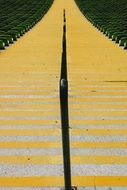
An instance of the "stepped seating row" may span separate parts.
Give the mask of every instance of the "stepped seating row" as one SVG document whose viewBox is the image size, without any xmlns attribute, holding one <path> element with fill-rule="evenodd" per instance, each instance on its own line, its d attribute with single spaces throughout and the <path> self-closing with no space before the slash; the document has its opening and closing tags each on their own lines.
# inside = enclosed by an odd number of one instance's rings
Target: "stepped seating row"
<svg viewBox="0 0 127 190">
<path fill-rule="evenodd" d="M 32 28 L 35 24 L 41 20 L 44 15 L 45 15 L 52 4 L 53 2 L 53 0 L 9 0 L 0 0 L 0 10 L 1 14 L 0 19 L 0 49 L 5 49 L 5 47 L 17 40 L 20 37 Z"/>
<path fill-rule="evenodd" d="M 120 0 L 122 1 L 116 0 L 107 0 L 109 1 L 101 0 L 102 1 L 98 0 L 75 0 L 76 4 L 77 4 L 81 11 L 90 22 L 108 37 L 114 41 L 115 42 L 124 47 L 124 49 L 127 49 L 127 6 L 126 0 Z"/>
</svg>

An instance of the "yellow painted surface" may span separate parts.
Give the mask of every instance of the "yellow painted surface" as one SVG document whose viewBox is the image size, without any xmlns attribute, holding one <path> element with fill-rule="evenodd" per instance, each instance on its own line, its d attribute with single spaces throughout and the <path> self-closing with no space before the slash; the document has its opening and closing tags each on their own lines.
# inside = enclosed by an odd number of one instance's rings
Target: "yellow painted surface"
<svg viewBox="0 0 127 190">
<path fill-rule="evenodd" d="M 85 83 L 84 87 L 83 87 L 81 82 L 81 86 L 77 87 L 79 88 L 77 90 L 75 86 L 71 86 L 70 89 L 70 91 L 77 91 L 75 92 L 82 91 L 82 92 L 89 91 L 94 91 L 92 90 L 97 91 L 117 91 L 118 90 L 123 91 L 127 91 L 127 85 L 121 86 L 122 85 L 118 86 L 108 85 L 104 84 L 103 86 L 101 83 L 99 87 L 99 83 L 97 87 L 96 85 L 91 86 L 87 84 L 87 87 Z M 4 88 L 3 89 L 4 91 Z"/>
<path fill-rule="evenodd" d="M 112 92 L 107 91 L 109 92 L 105 91 L 100 91 L 102 92 L 94 91 L 87 92 L 83 91 L 79 91 L 75 92 L 72 91 L 72 94 L 75 94 L 79 96 L 79 95 L 90 96 L 126 96 L 127 94 L 127 93 L 125 90 L 124 92 L 118 91 L 117 90 Z"/>
<path fill-rule="evenodd" d="M 108 104 L 104 103 L 106 104 L 95 104 L 97 105 L 91 104 L 76 104 L 70 105 L 70 109 L 73 108 L 77 109 L 75 108 L 79 109 L 83 108 L 87 109 L 91 109 L 92 112 L 92 109 L 98 109 L 96 108 L 105 109 L 127 109 L 127 104 Z"/>
<path fill-rule="evenodd" d="M 48 95 L 53 96 L 51 95 L 55 95 L 58 93 L 54 90 L 55 91 L 50 90 L 52 91 L 43 91 L 42 89 L 39 91 L 34 90 L 32 91 L 27 91 L 27 88 L 26 91 L 15 91 L 17 90 L 13 91 L 9 90 L 11 91 L 1 91 L 0 94 L 3 95 L 40 95 L 44 96 Z"/>
<path fill-rule="evenodd" d="M 73 0 L 55 0 L 53 5 L 49 12 L 42 21 L 37 24 L 31 31 L 24 35 L 20 40 L 10 47 L 5 51 L 0 54 L 0 61 L 1 67 L 0 72 L 1 84 L 22 84 L 22 90 L 25 84 L 39 84 L 43 85 L 48 84 L 50 85 L 53 84 L 52 88 L 48 90 L 51 92 L 51 89 L 56 88 L 57 90 L 57 84 L 60 72 L 61 52 L 62 27 L 63 21 L 62 15 L 64 7 L 66 9 L 67 25 L 67 31 L 68 63 L 69 79 L 72 85 L 78 80 L 78 84 L 82 83 L 81 82 L 79 76 L 84 79 L 84 85 L 88 79 L 88 81 L 109 81 L 113 80 L 122 81 L 127 79 L 126 73 L 127 71 L 127 56 L 126 52 L 121 49 L 115 44 L 108 39 L 89 23 L 80 12 L 75 4 Z M 34 95 L 39 92 L 33 91 Z M 24 92 L 15 92 L 17 94 Z M 23 93 L 28 94 L 28 91 Z M 12 92 L 8 92 L 9 95 Z M 44 88 L 42 87 L 40 90 Z"/>
<path fill-rule="evenodd" d="M 59 104 L 52 104 L 48 103 L 50 104 L 16 104 L 18 105 L 12 104 L 13 105 L 9 104 L 6 105 L 2 104 L 1 103 L 0 110 L 0 111 L 5 110 L 14 109 L 18 111 L 20 110 L 20 111 L 24 110 L 23 111 L 31 110 L 35 110 L 35 111 L 40 109 L 41 110 L 45 110 L 45 111 L 49 109 L 51 109 L 60 112 L 59 110 L 60 110 Z M 127 104 L 108 104 L 104 103 L 106 104 L 95 104 L 97 105 L 91 104 L 70 104 L 69 108 L 71 109 L 69 110 L 76 109 L 80 109 L 78 110 L 82 109 L 81 110 L 83 109 L 88 110 L 86 109 L 91 109 L 92 112 L 92 109 L 114 109 L 118 111 L 120 110 L 118 109 L 125 109 L 123 110 L 127 109 Z"/>
<path fill-rule="evenodd" d="M 56 120 L 55 119 L 53 120 L 48 119 L 50 120 L 0 120 L 0 125 L 57 125 L 61 122 Z"/>
<path fill-rule="evenodd" d="M 0 156 L 0 163 L 3 164 L 7 163 L 8 164 L 14 164 L 25 165 L 29 164 L 38 165 L 57 164 L 62 164 L 62 156 L 48 156 L 50 155 L 46 156 L 47 155 L 43 156 Z"/>
<path fill-rule="evenodd" d="M 126 111 L 122 111 L 116 110 L 118 111 L 114 110 L 116 111 L 98 111 L 94 110 L 96 111 L 92 111 L 86 112 L 88 111 L 82 111 L 81 113 L 81 110 L 76 110 L 78 111 L 73 112 L 75 111 L 70 111 L 70 116 L 74 116 L 72 117 L 77 116 L 85 116 L 83 117 L 90 116 L 103 116 L 101 117 L 108 116 L 120 116 L 118 117 L 123 116 L 125 116 L 123 117 L 127 116 L 127 112 Z"/>
<path fill-rule="evenodd" d="M 61 129 L 33 129 L 35 130 L 29 129 L 16 129 L 10 130 L 12 129 L 7 129 L 5 130 L 1 129 L 0 132 L 0 136 L 57 136 L 61 135 Z M 70 130 L 70 135 L 79 136 L 127 136 L 127 129 L 74 129 Z"/>
<path fill-rule="evenodd" d="M 100 165 L 103 164 L 101 165 L 106 164 L 127 164 L 127 157 L 125 156 L 95 156 L 91 155 L 93 156 L 72 156 L 72 164 L 78 164 L 76 165 L 81 164 L 98 164 Z"/>
<path fill-rule="evenodd" d="M 92 90 L 99 91 L 116 91 L 118 90 L 123 91 L 127 91 L 127 84 L 123 86 L 119 85 L 121 86 L 114 86 L 112 85 L 106 86 L 106 84 L 103 86 L 101 85 L 97 87 L 93 85 L 92 88 L 90 85 L 89 87 L 85 85 L 84 84 L 84 88 L 82 87 L 82 83 L 77 90 L 76 87 L 72 86 L 72 88 L 70 85 L 69 90 L 72 91 L 76 90 L 76 92 L 81 91 L 94 91 Z M 59 87 L 54 88 L 53 84 L 50 88 L 48 87 L 50 86 L 46 86 L 46 81 L 45 84 L 35 85 L 31 85 L 27 87 L 27 91 L 40 91 L 42 87 L 43 89 L 43 91 L 47 91 L 47 92 L 59 90 Z M 1 85 L 0 83 L 0 92 L 3 91 L 22 91 L 26 90 L 26 86 L 18 85 L 19 84 L 15 85 Z M 48 85 L 48 81 L 47 80 L 47 85 Z M 71 83 L 70 84 L 71 86 Z"/>
<path fill-rule="evenodd" d="M 11 130 L 7 129 L 9 130 L 0 130 L 0 136 L 57 136 L 61 134 L 60 131 L 60 129 L 39 129 L 41 130 L 37 129 L 33 129 L 35 130 L 29 129 L 21 129 L 13 130 L 9 129 Z"/>
<path fill-rule="evenodd" d="M 63 186 L 64 182 L 63 181 L 63 177 L 61 176 L 43 176 L 39 177 L 0 177 L 0 186 L 3 187 L 59 187 Z M 73 176 L 72 179 L 72 184 L 76 186 L 82 187 L 83 186 L 88 186 L 95 187 L 95 185 L 98 186 L 102 187 L 106 186 L 123 187 L 127 186 L 127 176 Z"/>
<path fill-rule="evenodd" d="M 57 88 L 52 87 L 54 86 L 50 86 L 50 89 L 47 82 L 47 87 L 46 85 L 45 87 L 46 83 L 45 81 L 45 85 L 42 84 L 42 85 L 35 86 L 37 85 L 33 86 L 35 85 L 31 86 L 28 86 L 26 90 L 26 86 L 21 86 L 17 85 L 13 86 L 14 85 L 10 86 L 5 86 L 7 85 L 4 86 L 0 85 L 0 92 L 3 91 L 13 91 L 11 92 L 16 91 L 27 91 L 25 90 L 30 91 L 32 91 L 30 92 L 35 91 L 41 91 L 42 89 L 40 88 L 43 88 L 43 91 L 50 92 L 50 91 L 53 92 L 59 89 Z"/>
<path fill-rule="evenodd" d="M 41 98 L 16 98 L 12 97 L 14 98 L 0 98 L 0 102 L 3 103 L 32 103 L 30 102 L 34 103 L 38 102 L 36 103 L 40 102 L 42 103 L 45 102 L 54 102 L 54 103 L 58 102 L 59 99 L 57 98 L 45 98 L 47 97 Z"/>
<path fill-rule="evenodd" d="M 127 53 L 121 49 L 115 44 L 106 37 L 90 24 L 78 10 L 78 9 L 72 0 L 68 1 L 67 0 L 64 2 L 68 2 L 65 7 L 67 10 L 67 26 L 68 34 L 67 32 L 68 46 L 68 60 L 69 74 L 71 82 L 73 85 L 78 82 L 80 86 L 80 84 L 81 79 L 84 84 L 86 84 L 88 80 L 89 81 L 113 81 L 111 80 L 120 81 L 127 80 L 126 72 L 127 70 Z"/>
<path fill-rule="evenodd" d="M 84 78 L 84 74 L 83 73 L 84 71 L 80 69 L 75 69 L 77 70 L 73 70 L 73 73 L 71 73 L 72 78 L 70 79 L 69 77 L 69 81 L 73 82 L 72 81 L 73 78 L 74 80 L 75 76 L 76 76 L 80 78 L 81 79 L 83 80 L 75 80 L 75 84 L 80 85 L 79 88 L 80 89 L 86 86 L 87 87 L 103 86 L 114 87 L 120 86 L 122 87 L 126 87 L 127 85 L 127 84 L 126 80 L 105 80 L 103 81 L 99 80 L 101 81 L 93 80 L 95 81 L 91 80 L 87 80 L 87 78 Z M 74 85 L 73 87 L 71 83 L 70 85 L 71 87 L 75 88 Z M 107 39 L 107 36 L 106 38 L 103 34 L 102 36 Z M 84 81 L 85 79 L 85 83 Z M 100 35 L 100 32 L 99 33 Z M 114 74 L 115 76 L 115 73 Z"/>
<path fill-rule="evenodd" d="M 29 117 L 27 116 L 32 117 L 33 116 L 34 117 L 39 116 L 37 117 L 42 116 L 42 117 L 46 116 L 50 116 L 48 117 L 53 116 L 54 116 L 58 117 L 59 115 L 58 111 L 57 110 L 53 112 L 54 111 L 49 111 L 45 112 L 44 110 L 40 111 L 36 110 L 38 111 L 32 110 L 33 111 L 30 110 L 26 111 L 28 110 L 19 111 L 21 110 L 16 111 L 12 110 L 14 111 L 10 110 L 12 111 L 7 111 L 3 110 L 5 111 L 0 111 L 0 116 L 14 116 Z M 126 116 L 126 113 L 125 114 Z"/>
<path fill-rule="evenodd" d="M 45 149 L 50 148 L 61 148 L 62 145 L 61 142 L 54 142 L 48 141 L 50 142 L 0 142 L 0 148 L 20 148 L 18 149 L 23 148 L 47 148 Z M 123 145 L 125 147 L 127 147 L 127 145 L 125 142 L 125 146 Z"/>
<path fill-rule="evenodd" d="M 48 102 L 55 103 L 59 103 L 59 98 L 46 98 L 44 95 L 44 98 L 13 98 L 15 97 L 11 98 L 0 98 L 0 102 L 3 103 L 32 103 L 30 102 L 34 103 L 39 102 L 43 103 L 44 102 L 48 104 L 50 103 Z M 112 102 L 110 103 L 115 102 L 123 102 L 127 103 L 127 98 L 121 97 L 111 98 L 113 97 L 105 98 L 97 97 L 96 99 L 95 97 L 87 98 L 88 97 L 78 98 L 78 99 L 74 97 L 72 98 L 73 97 L 69 97 L 69 100 L 70 104 L 76 101 L 79 102 L 85 102 L 83 103 L 88 102 Z"/>
<path fill-rule="evenodd" d="M 86 136 L 127 136 L 127 129 L 76 129 L 72 130 L 71 134 L 73 135 L 77 135 L 81 136 L 79 135 L 83 136 L 81 135 Z"/>
<path fill-rule="evenodd" d="M 53 164 L 58 165 L 63 163 L 62 154 L 61 156 L 57 155 L 53 156 L 47 155 L 49 156 L 44 155 L 46 156 L 0 156 L 0 163 L 3 164 L 12 164 L 25 165 L 29 164 L 38 165 L 42 165 Z M 71 156 L 71 162 L 73 165 L 86 164 L 120 164 L 127 164 L 127 156 Z"/>
<path fill-rule="evenodd" d="M 119 120 L 107 120 L 101 119 L 103 120 L 74 120 L 70 121 L 70 125 L 100 125 L 100 127 L 101 129 L 101 125 L 117 125 L 121 124 L 126 125 L 127 124 L 127 120 L 121 120 L 123 119 Z"/>
<path fill-rule="evenodd" d="M 18 116 L 24 117 L 27 116 L 31 117 L 34 116 L 32 117 L 39 116 L 37 117 L 43 116 L 41 117 L 49 116 L 53 116 L 58 117 L 59 115 L 60 114 L 56 111 L 51 111 L 53 110 L 49 111 L 45 112 L 46 111 L 36 111 L 35 113 L 35 110 L 29 111 L 31 110 L 26 111 L 28 110 L 18 111 L 20 110 L 16 111 L 12 110 L 11 111 L 7 111 L 3 110 L 5 111 L 0 111 L 0 116 L 13 116 L 11 117 Z M 74 117 L 74 116 L 78 117 L 76 116 L 85 116 L 83 117 L 90 116 L 104 116 L 102 117 L 107 116 L 125 116 L 123 117 L 127 116 L 127 112 L 125 111 L 118 111 L 120 110 L 112 111 L 88 111 L 90 112 L 86 111 L 82 111 L 81 113 L 81 110 L 70 110 L 70 114 L 69 115 Z"/>
<path fill-rule="evenodd" d="M 14 95 L 12 94 L 19 95 L 54 95 L 58 94 L 58 90 L 52 90 L 52 88 L 46 91 L 45 89 L 44 91 L 42 86 L 40 89 L 41 90 L 35 90 L 37 89 L 33 90 L 16 90 L 18 89 L 12 90 L 6 90 L 6 91 L 4 90 L 0 91 L 0 94 L 3 95 Z M 127 91 L 102 91 L 98 92 L 100 91 L 96 91 L 92 90 L 94 91 L 78 91 L 77 90 L 76 95 L 80 95 L 91 96 L 91 95 L 102 96 L 106 95 L 109 96 L 109 95 L 112 96 L 125 96 L 127 95 Z M 72 94 L 76 93 L 72 91 L 71 94 Z"/>
<path fill-rule="evenodd" d="M 63 177 L 61 176 L 53 176 L 47 177 L 49 176 L 42 176 L 40 177 L 0 177 L 0 186 L 3 187 L 50 187 L 63 186 L 64 182 L 63 181 Z"/>
<path fill-rule="evenodd" d="M 61 148 L 62 144 L 62 142 L 54 142 L 51 141 L 47 142 L 0 142 L 0 147 L 1 149 L 6 148 L 14 149 L 16 148 L 20 149 L 25 148 L 47 148 L 45 149 L 52 148 Z M 127 142 L 71 142 L 70 146 L 72 147 L 70 148 L 102 148 L 106 149 L 113 148 L 125 148 L 126 150 L 127 146 Z"/>
<path fill-rule="evenodd" d="M 39 109 L 43 110 L 56 108 L 58 112 L 59 110 L 59 106 L 60 108 L 59 104 L 52 104 L 48 103 L 50 104 L 20 104 L 14 105 L 16 104 L 12 105 L 6 105 L 6 106 L 1 104 L 0 109 L 1 110 L 5 108 L 6 109 L 11 108 L 23 110 L 29 110 L 34 109 L 36 112 L 37 108 L 39 111 Z"/>
</svg>

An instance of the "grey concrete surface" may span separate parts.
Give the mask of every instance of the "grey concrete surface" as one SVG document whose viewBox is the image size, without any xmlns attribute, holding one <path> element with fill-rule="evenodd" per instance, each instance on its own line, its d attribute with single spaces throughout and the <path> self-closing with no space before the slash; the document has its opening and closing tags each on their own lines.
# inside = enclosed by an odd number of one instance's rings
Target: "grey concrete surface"
<svg viewBox="0 0 127 190">
<path fill-rule="evenodd" d="M 71 93 L 70 95 L 69 93 L 69 97 L 72 98 L 127 98 L 127 95 L 114 95 L 116 96 L 112 95 L 113 96 L 109 95 L 98 95 L 100 96 L 94 95 L 87 95 L 89 96 L 85 95 L 76 95 Z"/>
<path fill-rule="evenodd" d="M 95 142 L 126 142 L 127 140 L 127 136 L 72 136 L 71 139 L 71 141 L 77 141 L 84 142 L 82 141 Z"/>
<path fill-rule="evenodd" d="M 23 148 L 19 149 L 13 148 L 9 149 L 5 148 L 7 149 L 0 149 L 0 155 L 3 156 L 23 156 L 27 155 L 31 156 L 40 155 L 62 155 L 62 151 L 61 148 L 46 148 L 48 149 L 40 148 Z M 127 149 L 121 149 L 115 148 L 117 149 L 110 148 L 108 149 L 104 148 L 106 149 L 99 148 L 101 149 L 89 148 L 72 148 L 71 151 L 71 155 L 74 156 L 74 155 L 77 156 L 80 154 L 82 156 L 100 156 L 127 156 Z"/>
<path fill-rule="evenodd" d="M 0 142 L 6 141 L 4 142 L 11 142 L 9 141 L 16 142 L 14 141 L 19 142 L 30 142 L 28 141 L 34 142 L 38 142 L 45 141 L 43 142 L 50 141 L 56 141 L 60 142 L 61 141 L 61 137 L 59 136 L 49 136 L 51 137 L 47 136 L 33 136 L 35 137 L 27 136 L 16 136 L 10 137 L 12 136 L 8 136 L 4 137 L 6 136 L 1 136 L 0 138 Z"/>
<path fill-rule="evenodd" d="M 88 120 L 92 120 L 90 121 L 95 120 L 127 120 L 127 116 L 88 116 L 86 115 L 82 116 L 78 116 L 74 115 L 76 116 L 72 116 L 71 115 L 70 120 L 85 120 L 83 121 Z M 119 109 L 116 110 L 119 111 Z"/>
<path fill-rule="evenodd" d="M 33 116 L 35 117 L 29 116 L 2 116 L 4 117 L 0 117 L 0 120 L 32 120 L 30 121 L 35 120 L 54 120 L 52 121 L 56 120 L 60 120 L 60 116 Z"/>
<path fill-rule="evenodd" d="M 9 176 L 11 177 L 18 176 L 20 177 L 25 176 L 62 176 L 63 174 L 63 169 L 62 165 L 34 165 L 30 164 L 26 165 L 8 164 L 0 164 L 0 176 L 7 176 L 5 177 Z"/>
<path fill-rule="evenodd" d="M 84 175 L 91 176 L 127 176 L 127 166 L 125 165 L 109 164 L 103 164 L 105 165 L 97 164 L 81 164 L 77 165 L 72 165 L 72 175 L 77 176 L 77 175 L 80 176 L 86 176 Z"/>
<path fill-rule="evenodd" d="M 56 98 L 59 96 L 55 95 L 17 95 L 14 94 L 10 95 L 0 95 L 0 98 L 30 98 L 28 99 L 35 98 Z"/>
<path fill-rule="evenodd" d="M 16 128 L 21 129 L 58 129 L 61 127 L 58 125 L 51 125 L 51 126 L 47 124 L 48 125 L 20 125 L 16 126 L 18 125 L 11 125 L 13 126 L 9 125 L 11 126 L 6 125 L 8 126 L 2 126 L 4 125 L 0 126 L 0 129 L 18 129 Z"/>
<path fill-rule="evenodd" d="M 119 124 L 113 125 L 108 124 L 106 125 L 70 125 L 71 128 L 76 129 L 127 129 L 127 125 L 125 124 L 121 124 L 117 125 Z"/>
<path fill-rule="evenodd" d="M 28 148 L 18 149 L 14 148 L 16 149 L 0 149 L 0 155 L 3 156 L 39 156 L 44 155 L 42 156 L 47 155 L 51 156 L 56 155 L 62 155 L 62 151 L 61 148 L 46 148 L 48 149 L 44 148 L 46 149 L 42 148 L 44 149 L 40 148 L 32 148 L 34 149 Z"/>
</svg>

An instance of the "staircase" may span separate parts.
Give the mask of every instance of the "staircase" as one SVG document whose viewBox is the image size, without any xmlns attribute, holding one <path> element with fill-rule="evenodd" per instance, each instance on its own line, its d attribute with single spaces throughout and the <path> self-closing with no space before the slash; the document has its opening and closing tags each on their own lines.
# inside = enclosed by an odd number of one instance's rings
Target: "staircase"
<svg viewBox="0 0 127 190">
<path fill-rule="evenodd" d="M 63 8 L 66 8 L 67 18 L 67 43 L 69 95 L 70 136 L 71 140 L 72 186 L 77 186 L 79 190 L 125 190 L 127 186 L 127 131 L 126 127 L 127 121 L 127 95 L 126 72 L 127 54 L 120 49 L 96 30 L 81 14 L 72 0 L 56 0 L 48 13 L 42 21 L 37 24 L 35 28 L 24 36 L 12 46 L 5 51 L 0 53 L 0 190 L 57 190 L 64 186 L 61 130 L 59 92 L 59 81 L 61 64 L 61 46 L 63 19 Z"/>
</svg>

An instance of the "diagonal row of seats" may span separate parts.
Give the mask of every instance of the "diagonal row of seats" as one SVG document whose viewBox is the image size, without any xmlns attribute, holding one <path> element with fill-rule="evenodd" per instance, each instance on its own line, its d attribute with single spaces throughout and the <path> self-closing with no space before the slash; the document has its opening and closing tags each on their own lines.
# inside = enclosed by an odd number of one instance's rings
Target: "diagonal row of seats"
<svg viewBox="0 0 127 190">
<path fill-rule="evenodd" d="M 0 0 L 0 11 L 1 15 L 0 20 L 0 49 L 5 49 L 5 46 L 8 46 L 15 41 L 21 36 L 31 29 L 36 23 L 42 19 L 42 18 L 46 13 L 52 4 L 53 2 L 53 0 L 38 0 L 40 1 L 34 0 L 12 0 L 10 4 L 10 2 L 9 0 L 3 1 L 4 0 Z"/>
<path fill-rule="evenodd" d="M 114 41 L 120 45 L 118 46 L 123 46 L 125 50 L 126 48 L 127 50 L 127 14 L 126 9 L 127 11 L 127 5 L 126 0 L 120 0 L 122 1 L 116 0 L 111 0 L 107 1 L 103 0 L 100 1 L 96 0 L 95 1 L 89 0 L 84 0 L 86 1 L 80 0 L 75 0 L 77 4 L 81 11 L 90 22 L 108 37 Z"/>
</svg>

